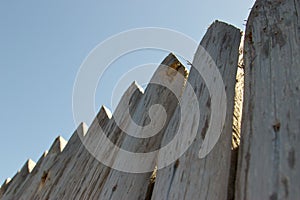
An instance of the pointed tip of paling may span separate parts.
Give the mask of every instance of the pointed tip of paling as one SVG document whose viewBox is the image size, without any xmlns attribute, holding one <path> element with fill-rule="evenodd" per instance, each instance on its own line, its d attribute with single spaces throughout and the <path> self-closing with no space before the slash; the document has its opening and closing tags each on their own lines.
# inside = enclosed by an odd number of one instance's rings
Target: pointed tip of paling
<svg viewBox="0 0 300 200">
<path fill-rule="evenodd" d="M 208 27 L 210 28 L 216 26 L 225 26 L 237 28 L 235 27 L 231 24 L 223 21 L 216 20 Z"/>
<path fill-rule="evenodd" d="M 144 93 L 144 89 L 139 85 L 137 81 L 133 81 L 126 91 L 125 91 L 124 95 L 128 93 L 132 93 L 130 92 L 135 91 L 137 90 L 141 93 Z"/>
<path fill-rule="evenodd" d="M 7 178 L 3 183 L 1 187 L 5 186 L 10 183 L 11 179 L 12 178 Z"/>
<path fill-rule="evenodd" d="M 106 106 L 102 105 L 100 108 L 98 113 L 96 117 L 93 122 L 94 123 L 96 119 L 98 124 L 101 120 L 103 122 L 107 122 L 108 119 L 109 121 L 112 117 L 112 113 L 111 112 Z"/>
<path fill-rule="evenodd" d="M 33 160 L 29 159 L 28 159 L 27 163 L 28 171 L 30 174 L 31 172 L 35 166 L 36 164 Z"/>
<path fill-rule="evenodd" d="M 157 69 L 152 77 L 150 82 L 156 82 L 156 80 L 159 80 L 164 79 L 168 77 L 171 78 L 172 81 L 174 76 L 175 77 L 178 73 L 180 74 L 186 79 L 188 75 L 188 70 L 179 60 L 173 53 L 170 53 L 169 55 L 165 57 L 165 58 L 161 63 Z"/>
<path fill-rule="evenodd" d="M 87 131 L 88 131 L 88 127 L 86 123 L 85 122 L 81 122 L 78 126 L 76 130 L 76 132 L 79 136 L 81 138 L 86 135 Z"/>
<path fill-rule="evenodd" d="M 48 154 L 58 153 L 62 152 L 65 147 L 67 143 L 67 142 L 62 136 L 58 136 L 55 140 L 51 146 Z"/>
<path fill-rule="evenodd" d="M 46 157 L 49 151 L 47 150 L 43 153 L 42 157 Z"/>
<path fill-rule="evenodd" d="M 106 106 L 102 105 L 99 112 L 101 114 L 99 115 L 104 115 L 109 119 L 113 118 L 112 117 L 112 114 L 110 110 L 110 108 L 109 110 Z"/>
<path fill-rule="evenodd" d="M 4 194 L 12 179 L 11 178 L 7 178 L 0 187 L 0 200 L 2 196 Z"/>
<path fill-rule="evenodd" d="M 27 174 L 31 173 L 31 172 L 35 166 L 36 164 L 33 160 L 29 159 L 28 159 L 21 169 L 20 171 L 19 169 L 19 173 L 23 175 L 27 175 Z"/>
<path fill-rule="evenodd" d="M 171 65 L 175 63 L 177 64 L 177 63 L 181 64 L 177 57 L 172 53 L 169 53 L 168 56 L 167 55 L 161 63 L 161 65 L 165 65 L 170 67 Z"/>
</svg>

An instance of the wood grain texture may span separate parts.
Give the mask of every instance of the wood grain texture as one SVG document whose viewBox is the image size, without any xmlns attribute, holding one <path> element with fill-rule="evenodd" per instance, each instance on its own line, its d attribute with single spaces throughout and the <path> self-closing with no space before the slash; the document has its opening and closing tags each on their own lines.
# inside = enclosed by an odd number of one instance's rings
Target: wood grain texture
<svg viewBox="0 0 300 200">
<path fill-rule="evenodd" d="M 11 179 L 12 178 L 7 178 L 1 186 L 0 191 L 0 199 L 6 191 L 9 185 L 10 185 Z"/>
<path fill-rule="evenodd" d="M 212 151 L 203 159 L 198 159 L 198 153 L 209 123 L 210 113 L 210 101 L 209 92 L 200 74 L 192 66 L 188 80 L 192 86 L 198 98 L 201 113 L 197 135 L 189 149 L 175 162 L 169 166 L 158 171 L 154 188 L 152 199 L 227 199 L 227 194 L 230 169 L 231 152 L 232 122 L 235 84 L 236 80 L 236 75 L 238 60 L 238 53 L 240 42 L 240 31 L 232 26 L 216 21 L 210 27 L 201 42 L 202 47 L 207 51 L 215 62 L 222 76 L 225 87 L 227 98 L 227 110 L 224 128 L 218 142 Z M 173 138 L 176 131 L 176 126 L 180 114 L 175 112 L 163 139 L 164 144 L 166 139 L 168 141 Z M 192 109 L 187 116 L 181 116 L 186 121 L 186 125 L 182 130 L 189 135 L 189 130 L 194 118 Z M 198 49 L 195 55 L 193 66 L 197 65 L 200 62 L 201 56 Z M 190 98 L 189 94 L 183 92 L 182 103 L 188 103 Z"/>
<path fill-rule="evenodd" d="M 300 2 L 297 0 L 257 0 L 252 10 L 247 25 L 245 40 L 244 56 L 245 66 L 245 92 L 240 152 L 239 153 L 238 170 L 236 184 L 236 199 L 268 199 L 272 200 L 283 199 L 299 199 L 300 195 L 300 164 L 299 160 L 300 154 L 300 64 L 300 27 L 299 20 Z"/>
<path fill-rule="evenodd" d="M 66 167 L 64 166 L 68 166 L 70 160 L 73 156 L 77 147 L 81 142 L 76 139 L 78 131 L 82 135 L 83 127 L 82 123 L 75 132 L 69 142 L 66 148 L 64 148 L 66 141 L 62 137 L 58 137 L 53 143 L 49 151 L 44 153 L 39 160 L 32 171 L 18 188 L 15 192 L 11 194 L 7 192 L 4 193 L 3 199 L 48 199 L 51 192 L 53 188 L 57 187 L 57 181 L 61 179 L 63 173 L 67 174 L 65 171 Z"/>
<path fill-rule="evenodd" d="M 167 115 L 165 126 L 153 137 L 145 139 L 135 138 L 128 135 L 127 132 L 122 140 L 118 139 L 115 144 L 126 150 L 133 152 L 140 152 L 144 153 L 156 150 L 160 147 L 161 141 L 168 123 L 176 108 L 179 100 L 174 95 L 175 92 L 179 97 L 181 95 L 184 84 L 186 78 L 184 76 L 185 69 L 184 67 L 173 54 L 170 54 L 157 69 L 150 82 L 157 81 L 161 79 L 167 79 L 174 90 L 172 91 L 164 87 L 153 84 L 154 85 L 149 84 L 146 89 L 139 102 L 134 104 L 135 108 L 131 116 L 134 121 L 141 126 L 146 126 L 149 122 L 149 108 L 153 105 L 158 104 L 162 105 L 166 111 Z M 152 160 L 146 160 L 147 163 L 152 163 L 151 171 L 147 173 L 127 173 L 112 169 L 109 173 L 107 179 L 104 184 L 103 189 L 100 193 L 99 199 L 147 199 L 149 194 L 147 191 L 151 189 L 151 176 L 155 167 L 156 161 L 156 157 Z M 161 116 L 159 110 L 155 110 L 155 115 L 151 122 L 155 125 L 160 122 Z M 132 162 L 131 159 L 125 162 Z M 115 117 L 119 113 L 114 113 Z M 178 66 L 175 68 L 171 67 L 173 66 Z M 126 166 L 126 163 L 121 164 Z M 116 157 L 119 156 L 117 152 Z M 154 120 L 158 118 L 158 121 Z"/>
<path fill-rule="evenodd" d="M 26 162 L 23 166 L 12 179 L 12 180 L 6 183 L 6 185 L 4 185 L 4 187 L 1 192 L 2 193 L 0 197 L 2 199 L 14 199 L 13 197 L 20 187 L 23 187 L 25 184 L 25 180 L 30 176 L 32 171 L 36 164 L 35 163 L 35 162 L 30 159 L 26 161 Z"/>
<path fill-rule="evenodd" d="M 10 183 L 4 184 L 1 189 L 2 199 L 77 199 L 146 199 L 149 194 L 148 191 L 151 184 L 151 174 L 155 167 L 155 158 L 149 163 L 153 163 L 152 170 L 148 173 L 142 173 L 138 174 L 121 172 L 106 166 L 97 160 L 91 152 L 95 150 L 97 155 L 99 140 L 101 137 L 99 128 L 103 129 L 109 139 L 115 144 L 129 151 L 138 152 L 147 152 L 159 148 L 164 131 L 178 103 L 178 99 L 174 99 L 174 92 L 180 97 L 184 88 L 184 84 L 186 80 L 186 70 L 174 55 L 170 54 L 161 64 L 151 79 L 156 80 L 166 79 L 173 87 L 173 91 L 168 90 L 167 88 L 156 85 L 148 85 L 144 94 L 140 91 L 138 86 L 134 83 L 130 86 L 123 96 L 112 117 L 108 111 L 103 105 L 88 130 L 84 123 L 80 124 L 76 131 L 73 134 L 66 146 L 63 138 L 59 137 L 55 140 L 49 151 L 42 156 L 31 173 L 31 161 L 26 163 L 20 172 L 14 177 Z M 121 119 L 121 122 L 125 127 L 130 125 L 129 120 L 129 115 L 137 123 L 142 126 L 149 123 L 148 108 L 157 103 L 163 105 L 168 114 L 165 126 L 157 136 L 149 139 L 137 140 L 123 132 L 118 126 L 114 119 L 118 114 Z M 159 122 L 160 116 L 160 110 L 155 110 L 156 115 L 153 122 Z M 130 107 L 130 113 L 124 114 L 127 108 Z M 118 153 L 111 155 L 113 159 Z"/>
</svg>

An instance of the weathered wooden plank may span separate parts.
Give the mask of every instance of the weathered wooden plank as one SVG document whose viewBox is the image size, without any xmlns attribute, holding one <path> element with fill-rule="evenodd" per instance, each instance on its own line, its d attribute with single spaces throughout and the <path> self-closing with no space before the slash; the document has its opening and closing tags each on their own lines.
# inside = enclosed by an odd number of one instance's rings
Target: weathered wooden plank
<svg viewBox="0 0 300 200">
<path fill-rule="evenodd" d="M 6 191 L 10 183 L 11 179 L 12 178 L 7 178 L 1 186 L 0 191 L 0 199 Z"/>
<path fill-rule="evenodd" d="M 252 10 L 248 20 L 245 38 L 244 58 L 245 64 L 245 93 L 242 126 L 241 143 L 239 155 L 237 179 L 236 184 L 236 199 L 299 199 L 300 195 L 300 164 L 299 160 L 300 152 L 300 77 L 300 27 L 299 20 L 300 2 L 297 0 L 257 0 Z"/>
<path fill-rule="evenodd" d="M 210 114 L 210 103 L 209 92 L 200 74 L 192 66 L 188 81 L 194 89 L 199 101 L 200 117 L 198 131 L 195 140 L 187 151 L 176 162 L 169 166 L 158 171 L 154 188 L 152 199 L 227 199 L 227 193 L 230 169 L 231 147 L 233 106 L 234 102 L 234 92 L 238 59 L 238 52 L 240 41 L 240 31 L 234 27 L 221 22 L 216 22 L 211 25 L 203 39 L 201 44 L 215 62 L 223 78 L 227 96 L 227 110 L 224 128 L 218 142 L 212 151 L 204 158 L 200 160 L 198 156 L 201 144 L 209 123 Z M 180 114 L 177 111 L 170 122 L 162 143 L 164 143 L 174 137 Z M 182 117 L 186 122 L 181 131 L 189 135 L 191 125 L 195 117 L 192 107 L 186 106 L 185 108 L 190 109 L 187 115 Z M 200 65 L 202 56 L 200 54 L 201 48 L 198 49 L 195 55 L 193 66 Z M 182 99 L 183 104 L 189 104 L 190 100 L 190 94 L 184 92 Z"/>
<path fill-rule="evenodd" d="M 61 137 L 57 138 L 47 155 L 42 156 L 31 174 L 22 179 L 22 184 L 14 187 L 14 193 L 4 191 L 4 199 L 147 199 L 151 198 L 152 188 L 151 176 L 153 172 L 136 174 L 117 171 L 104 165 L 95 158 L 101 149 L 99 130 L 100 126 L 106 133 L 108 138 L 115 144 L 128 151 L 142 153 L 156 150 L 171 141 L 177 129 L 180 112 L 178 106 L 179 100 L 174 98 L 174 93 L 180 97 L 184 91 L 186 73 L 185 69 L 171 53 L 163 62 L 168 68 L 160 66 L 154 75 L 152 81 L 159 82 L 166 79 L 172 87 L 172 91 L 154 84 L 148 86 L 144 94 L 139 91 L 137 84 L 133 83 L 124 95 L 113 116 L 111 117 L 105 107 L 101 108 L 87 133 L 85 125 L 81 123 L 64 149 L 64 141 Z M 200 118 L 200 124 L 195 141 L 185 154 L 172 165 L 164 169 L 158 171 L 154 192 L 152 199 L 226 199 L 228 195 L 229 180 L 231 151 L 231 140 L 234 90 L 240 34 L 239 30 L 225 23 L 215 22 L 209 29 L 201 44 L 210 54 L 215 61 L 220 71 L 224 81 L 227 97 L 227 110 L 224 129 L 218 143 L 209 155 L 203 159 L 198 159 L 198 153 L 205 134 L 211 113 L 209 93 L 202 78 L 192 66 L 189 82 L 193 87 L 199 99 L 201 113 Z M 133 137 L 121 130 L 113 119 L 119 115 L 121 125 L 131 131 L 135 129 L 131 122 L 131 117 L 139 126 L 144 126 L 150 123 L 149 114 L 149 107 L 155 104 L 161 104 L 167 112 L 167 118 L 162 130 L 154 137 L 143 139 Z M 182 131 L 188 132 L 194 118 L 192 114 L 194 108 L 187 106 L 190 102 L 190 94 L 184 92 L 182 102 L 190 109 L 187 115 L 181 116 L 186 123 Z M 155 116 L 152 119 L 155 127 L 159 124 L 162 118 L 162 112 L 160 107 L 155 107 L 152 111 Z M 193 66 L 198 65 L 202 58 L 198 50 L 193 61 Z M 156 164 L 156 158 L 144 161 L 152 164 L 148 169 L 153 170 Z M 123 155 L 116 152 L 110 155 L 110 148 L 107 155 L 117 158 Z M 125 112 L 129 105 L 130 113 Z M 139 135 L 140 131 L 135 130 L 135 134 Z M 130 160 L 123 165 L 130 165 Z M 137 91 L 132 97 L 132 91 Z M 11 191 L 10 184 L 7 191 Z M 220 165 L 215 163 L 220 161 Z"/>
<path fill-rule="evenodd" d="M 34 195 L 29 199 L 65 199 L 61 193 L 59 193 L 60 190 L 67 191 L 74 187 L 74 184 L 81 174 L 80 170 L 77 171 L 75 167 L 77 162 L 84 162 L 84 160 L 78 160 L 78 153 L 82 152 L 83 146 L 79 137 L 83 137 L 86 133 L 88 127 L 83 123 L 81 123 L 71 137 L 63 151 L 55 158 L 54 162 L 50 166 L 46 168 L 47 177 L 42 187 L 40 187 L 38 191 L 34 193 Z M 81 163 L 82 168 L 84 168 L 84 163 Z M 74 182 L 70 181 L 74 179 Z"/>
<path fill-rule="evenodd" d="M 107 175 L 112 168 L 107 167 L 94 158 L 87 147 L 93 147 L 95 141 L 99 138 L 97 130 L 99 126 L 108 131 L 108 132 L 115 137 L 109 137 L 113 140 L 117 138 L 119 131 L 113 122 L 113 120 L 110 120 L 110 115 L 105 107 L 102 107 L 87 132 L 84 124 L 81 124 L 74 133 L 64 150 L 57 159 L 56 163 L 49 169 L 49 174 L 53 176 L 50 181 L 46 181 L 45 186 L 31 198 L 42 199 L 97 199 L 103 187 L 103 183 L 107 180 Z M 128 90 L 136 90 L 137 88 L 134 83 Z M 133 98 L 133 102 L 138 102 L 138 98 Z"/>
<path fill-rule="evenodd" d="M 97 149 L 100 137 L 102 136 L 99 133 L 99 127 L 106 133 L 108 138 L 114 143 L 121 146 L 128 136 L 127 136 L 120 130 L 113 119 L 108 116 L 107 111 L 104 107 L 102 107 L 97 117 L 93 122 L 83 139 L 86 146 L 79 147 L 81 148 L 75 156 L 76 160 L 62 175 L 56 186 L 51 190 L 50 199 L 101 199 L 114 198 L 119 199 L 120 195 L 126 199 L 128 197 L 134 198 L 134 195 L 145 196 L 148 188 L 149 179 L 152 173 L 141 174 L 128 174 L 114 170 L 104 165 L 93 157 L 97 157 L 98 153 L 101 149 Z M 139 92 L 137 85 L 134 82 L 123 96 L 114 114 L 114 115 L 121 115 L 121 122 L 125 127 L 129 124 L 128 120 L 129 118 L 123 109 L 129 108 L 127 102 L 131 99 L 130 104 L 132 117 L 136 120 L 146 119 L 146 113 L 139 105 L 148 104 L 154 100 L 152 97 L 154 91 L 143 94 Z M 131 151 L 134 146 L 131 145 L 126 147 Z M 133 96 L 129 96 L 133 91 L 137 91 Z M 160 144 L 159 140 L 156 139 L 155 145 Z M 124 188 L 132 186 L 128 192 Z M 107 155 L 113 156 L 110 151 Z M 62 160 L 59 162 L 63 163 L 67 161 Z M 141 143 L 136 144 L 137 148 Z M 111 178 L 117 175 L 117 178 Z M 174 58 L 170 60 L 174 62 Z M 126 102 L 124 106 L 122 102 Z M 118 184 L 114 183 L 118 180 Z M 64 186 L 68 184 L 68 188 Z M 150 142 L 146 144 L 152 144 Z M 155 77 L 159 75 L 154 75 Z"/>
<path fill-rule="evenodd" d="M 101 106 L 101 108 L 95 119 L 89 128 L 89 130 L 85 131 L 81 135 L 79 131 L 74 133 L 71 139 L 74 137 L 74 141 L 72 145 L 70 143 L 70 148 L 66 147 L 65 151 L 63 151 L 64 156 L 59 159 L 59 164 L 55 166 L 54 170 L 57 175 L 60 176 L 56 181 L 56 184 L 51 186 L 50 184 L 47 190 L 49 200 L 50 199 L 86 199 L 82 197 L 84 193 L 94 189 L 95 176 L 100 180 L 102 180 L 105 173 L 100 174 L 104 170 L 102 165 L 94 158 L 90 154 L 82 142 L 84 138 L 90 131 L 93 127 L 95 123 L 102 125 L 100 126 L 107 124 L 109 120 L 105 108 Z"/>
<path fill-rule="evenodd" d="M 166 110 L 167 117 L 166 118 L 165 124 L 160 131 L 155 133 L 155 136 L 148 138 L 135 138 L 126 134 L 123 140 L 118 140 L 115 144 L 128 151 L 143 153 L 157 150 L 160 146 L 162 138 L 168 123 L 172 116 L 177 106 L 179 100 L 177 99 L 175 95 L 181 96 L 186 78 L 187 73 L 185 68 L 172 53 L 166 57 L 155 73 L 140 100 L 131 116 L 134 121 L 139 125 L 143 127 L 150 123 L 154 126 L 158 126 L 162 119 L 160 108 L 153 108 L 152 113 L 154 115 L 150 122 L 149 117 L 149 109 L 152 105 L 159 104 Z M 147 191 L 149 190 L 149 184 L 151 188 L 151 176 L 156 164 L 156 156 L 151 160 L 145 160 L 145 162 L 152 164 L 149 169 L 153 170 L 145 173 L 128 173 L 116 170 L 111 170 L 106 181 L 99 197 L 99 199 L 145 199 L 149 198 Z M 171 90 L 156 84 L 150 84 L 155 82 L 159 82 L 162 80 L 167 81 L 172 91 Z M 127 164 L 123 163 L 124 166 L 130 164 L 131 160 L 126 160 Z M 127 127 L 127 130 L 132 131 L 140 131 Z M 137 136 L 142 133 L 136 132 Z M 116 158 L 121 155 L 117 153 Z M 117 112 L 113 115 L 116 116 Z"/>
<path fill-rule="evenodd" d="M 35 166 L 35 162 L 30 159 L 29 159 L 17 173 L 8 184 L 2 194 L 1 199 L 15 199 L 13 198 L 19 189 L 20 187 L 24 186 L 24 182 L 26 179 L 30 174 Z"/>
<path fill-rule="evenodd" d="M 56 182 L 61 179 L 63 173 L 67 174 L 65 170 L 64 166 L 68 166 L 69 162 L 80 144 L 80 140 L 77 134 L 83 134 L 84 130 L 84 124 L 81 124 L 77 129 L 70 140 L 70 141 L 66 146 L 66 141 L 61 137 L 56 138 L 48 152 L 45 152 L 39 160 L 31 173 L 27 176 L 26 180 L 23 181 L 23 185 L 19 187 L 13 195 L 6 193 L 2 199 L 18 199 L 22 200 L 31 199 L 48 199 L 50 191 L 54 188 L 57 187 Z"/>
<path fill-rule="evenodd" d="M 105 199 L 109 198 L 114 199 L 118 199 L 122 197 L 126 199 L 132 198 L 137 199 L 142 198 L 146 198 L 150 177 L 152 172 L 140 174 L 135 174 L 120 172 L 104 165 L 96 159 L 98 150 L 97 146 L 101 138 L 99 132 L 100 127 L 104 130 L 110 140 L 121 147 L 131 151 L 146 152 L 159 147 L 164 130 L 162 130 L 158 137 L 147 139 L 137 140 L 123 132 L 112 118 L 105 107 L 102 107 L 88 131 L 86 126 L 82 123 L 74 133 L 64 149 L 65 141 L 60 137 L 56 139 L 48 153 L 42 156 L 31 174 L 17 183 L 23 183 L 13 188 L 15 193 L 5 192 L 3 199 Z M 177 105 L 178 101 L 173 98 L 171 102 L 166 101 L 175 95 L 164 87 L 159 87 L 156 85 L 149 85 L 143 95 L 136 84 L 137 83 L 133 83 L 124 95 L 114 114 L 119 115 L 121 119 L 120 123 L 125 126 L 132 126 L 129 122 L 129 113 L 138 124 L 142 126 L 149 122 L 148 109 L 152 104 L 159 103 L 165 106 L 168 115 L 166 122 L 170 119 Z M 179 62 L 174 55 L 170 54 L 162 64 L 170 67 L 160 66 L 154 75 L 152 80 L 168 79 L 175 89 L 179 96 L 182 92 L 185 79 L 185 69 Z M 157 124 L 161 116 L 155 116 L 154 120 Z M 130 113 L 125 112 L 129 105 Z M 153 170 L 155 166 L 155 160 L 152 160 L 153 166 Z M 161 111 L 155 110 L 156 115 Z M 170 70 L 174 66 L 175 72 Z M 115 181 L 119 182 L 117 187 Z M 132 95 L 135 90 L 137 92 Z"/>
<path fill-rule="evenodd" d="M 41 199 L 41 197 L 45 193 L 41 191 L 46 188 L 47 188 L 47 185 L 52 185 L 54 180 L 57 178 L 55 174 L 53 174 L 50 171 L 51 167 L 56 164 L 57 160 L 61 153 L 64 149 L 67 143 L 65 139 L 60 136 L 54 140 L 54 141 L 49 150 L 44 153 L 38 161 L 30 176 L 26 179 L 23 187 L 19 188 L 18 192 L 14 197 L 14 199 L 18 199 L 22 200 L 29 199 Z"/>
</svg>

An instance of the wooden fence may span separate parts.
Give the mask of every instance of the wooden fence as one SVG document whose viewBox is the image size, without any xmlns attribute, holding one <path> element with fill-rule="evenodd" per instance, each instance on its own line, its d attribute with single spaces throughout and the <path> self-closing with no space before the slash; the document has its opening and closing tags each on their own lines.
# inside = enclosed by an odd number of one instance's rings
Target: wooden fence
<svg viewBox="0 0 300 200">
<path fill-rule="evenodd" d="M 283 199 L 300 199 L 300 115 L 300 28 L 298 10 L 300 15 L 300 0 L 257 0 L 248 19 L 245 35 L 241 43 L 241 31 L 233 26 L 217 21 L 212 24 L 203 38 L 195 55 L 189 74 L 177 58 L 172 54 L 166 57 L 153 76 L 152 81 L 166 80 L 175 89 L 171 90 L 150 83 L 143 93 L 135 82 L 126 91 L 113 115 L 103 106 L 89 128 L 84 123 L 80 124 L 67 143 L 61 136 L 56 139 L 48 152 L 44 153 L 36 164 L 29 159 L 19 172 L 10 180 L 6 180 L 0 188 L 0 199 L 153 199 L 216 199 L 268 199 L 272 200 Z M 157 159 L 147 160 L 151 165 L 151 171 L 144 173 L 132 173 L 116 170 L 99 162 L 96 153 L 92 154 L 88 146 L 99 151 L 103 150 L 98 144 L 100 129 L 107 133 L 107 137 L 117 146 L 128 151 L 142 153 L 158 150 L 171 141 L 179 131 L 189 135 L 193 128 L 197 130 L 197 134 L 187 150 L 171 164 L 156 171 Z M 205 137 L 212 116 L 211 94 L 203 78 L 194 67 L 202 62 L 202 47 L 206 50 L 214 61 L 222 77 L 226 93 L 226 115 L 220 138 L 210 153 L 200 160 L 198 154 Z M 115 121 L 116 115 L 121 117 L 120 123 L 124 126 L 130 126 L 130 119 L 142 126 L 149 124 L 148 108 L 157 103 L 163 106 L 168 114 L 164 126 L 156 136 L 150 138 L 138 139 L 122 131 Z M 191 85 L 199 102 L 200 117 L 198 118 L 191 107 L 191 95 L 187 89 L 187 83 Z M 106 149 L 108 157 L 114 159 L 121 155 L 117 152 L 109 155 L 110 149 Z M 187 110 L 184 115 L 180 110 L 183 104 Z M 199 119 L 198 127 L 193 125 L 195 119 Z M 183 126 L 178 126 L 179 120 L 185 120 Z M 160 119 L 150 119 L 159 124 Z M 154 112 L 159 113 L 161 109 L 157 108 Z M 130 113 L 125 112 L 129 105 Z M 181 146 L 180 140 L 176 145 Z M 210 77 L 213 84 L 214 78 Z M 130 102 L 128 106 L 125 102 Z"/>
</svg>

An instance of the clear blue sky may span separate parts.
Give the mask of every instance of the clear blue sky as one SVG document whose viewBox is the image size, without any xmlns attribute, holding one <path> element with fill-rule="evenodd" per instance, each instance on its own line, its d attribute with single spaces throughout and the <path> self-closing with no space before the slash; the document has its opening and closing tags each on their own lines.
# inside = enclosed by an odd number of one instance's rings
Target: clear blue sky
<svg viewBox="0 0 300 200">
<path fill-rule="evenodd" d="M 173 29 L 186 34 L 198 41 L 200 41 L 208 26 L 216 19 L 230 23 L 244 30 L 244 24 L 254 0 L 229 0 L 225 1 L 215 0 L 186 0 L 182 1 L 166 0 L 162 1 L 156 0 L 148 1 L 138 0 L 116 1 L 90 0 L 86 1 L 70 0 L 35 0 L 17 1 L 13 0 L 7 1 L 2 0 L 0 4 L 0 121 L 1 128 L 0 135 L 0 185 L 8 177 L 12 177 L 22 166 L 29 157 L 37 161 L 44 151 L 48 149 L 58 135 L 62 135 L 65 139 L 69 139 L 76 127 L 73 121 L 72 106 L 72 91 L 77 72 L 84 59 L 93 48 L 108 37 L 128 29 L 144 27 L 161 27 Z M 150 52 L 145 51 L 136 53 L 117 61 L 112 68 L 112 73 L 118 74 L 118 68 L 125 67 L 133 67 L 139 64 L 154 62 L 159 62 L 168 54 L 164 52 Z M 105 85 L 100 81 L 96 96 L 96 108 L 104 104 L 110 107 L 110 85 L 114 85 L 107 80 Z"/>
</svg>

